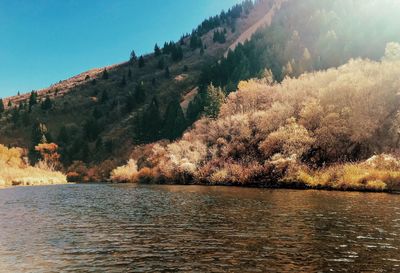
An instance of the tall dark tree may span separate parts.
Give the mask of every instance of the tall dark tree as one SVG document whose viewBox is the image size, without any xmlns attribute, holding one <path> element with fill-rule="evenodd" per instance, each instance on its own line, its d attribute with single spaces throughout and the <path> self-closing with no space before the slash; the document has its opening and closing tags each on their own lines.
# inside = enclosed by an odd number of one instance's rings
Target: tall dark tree
<svg viewBox="0 0 400 273">
<path fill-rule="evenodd" d="M 183 51 L 181 46 L 179 45 L 174 45 L 172 48 L 171 53 L 171 57 L 173 61 L 179 61 L 183 59 Z"/>
<path fill-rule="evenodd" d="M 29 112 L 31 112 L 33 106 L 37 104 L 37 93 L 34 91 L 32 91 L 29 98 Z"/>
<path fill-rule="evenodd" d="M 120 85 L 121 87 L 125 87 L 127 83 L 126 80 L 125 76 L 124 74 L 121 80 Z"/>
<path fill-rule="evenodd" d="M 154 54 L 156 57 L 160 56 L 162 52 L 161 51 L 161 50 L 157 44 L 155 44 L 154 50 Z"/>
<path fill-rule="evenodd" d="M 181 136 L 185 129 L 186 129 L 187 123 L 182 109 L 178 100 L 176 99 L 175 99 L 169 103 L 166 112 L 164 116 L 163 129 L 163 137 L 170 139 L 168 140 L 173 140 Z"/>
<path fill-rule="evenodd" d="M 130 54 L 130 61 L 133 62 L 131 63 L 136 62 L 137 58 L 136 54 L 134 50 L 132 50 Z"/>
<path fill-rule="evenodd" d="M 92 141 L 96 140 L 101 131 L 100 127 L 96 119 L 92 118 L 89 118 L 85 123 L 83 128 L 84 130 L 84 136 L 85 136 L 87 140 Z"/>
<path fill-rule="evenodd" d="M 143 103 L 145 101 L 146 97 L 146 92 L 145 87 L 143 82 L 139 82 L 141 83 L 138 83 L 135 89 L 134 98 L 135 96 L 135 101 L 138 103 Z"/>
<path fill-rule="evenodd" d="M 100 102 L 103 103 L 107 102 L 109 99 L 109 98 L 108 94 L 106 90 L 105 89 L 102 93 L 101 97 Z"/>
<path fill-rule="evenodd" d="M 138 67 L 141 68 L 143 68 L 145 65 L 145 61 L 143 56 L 140 56 L 138 63 Z"/>
<path fill-rule="evenodd" d="M 32 127 L 31 136 L 31 146 L 29 150 L 29 158 L 31 162 L 32 163 L 36 163 L 39 159 L 39 155 L 35 148 L 38 144 L 51 142 L 52 138 L 45 124 L 39 122 L 35 122 Z"/>
<path fill-rule="evenodd" d="M 164 57 L 161 57 L 158 61 L 157 68 L 160 69 L 164 69 L 165 65 Z"/>
<path fill-rule="evenodd" d="M 165 71 L 164 75 L 167 79 L 170 78 L 170 71 L 168 65 L 165 69 Z"/>
<path fill-rule="evenodd" d="M 67 128 L 65 127 L 67 126 L 62 126 L 59 132 L 57 139 L 58 143 L 62 144 L 66 144 L 69 143 L 70 139 Z"/>
<path fill-rule="evenodd" d="M 0 97 L 0 116 L 5 110 L 4 103 L 2 99 Z"/>
<path fill-rule="evenodd" d="M 51 100 L 49 96 L 46 96 L 45 100 L 41 103 L 41 109 L 44 110 L 49 110 L 51 109 L 53 105 Z"/>
<path fill-rule="evenodd" d="M 148 142 L 158 140 L 160 137 L 162 122 L 159 109 L 159 105 L 156 99 L 154 98 L 151 103 L 141 116 L 140 121 L 139 128 L 136 128 L 139 130 L 138 134 L 142 141 Z"/>
<path fill-rule="evenodd" d="M 102 78 L 103 80 L 107 80 L 109 77 L 107 69 L 105 68 L 103 71 Z"/>
</svg>

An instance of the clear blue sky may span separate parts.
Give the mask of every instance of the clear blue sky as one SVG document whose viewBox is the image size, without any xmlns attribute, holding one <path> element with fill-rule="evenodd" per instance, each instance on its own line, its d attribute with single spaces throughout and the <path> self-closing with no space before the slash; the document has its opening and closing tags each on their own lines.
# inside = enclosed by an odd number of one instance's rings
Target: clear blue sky
<svg viewBox="0 0 400 273">
<path fill-rule="evenodd" d="M 136 51 L 138 55 L 152 51 L 155 43 L 162 45 L 164 41 L 177 40 L 184 33 L 189 32 L 202 21 L 212 15 L 218 14 L 222 9 L 226 10 L 241 0 L 0 0 L 0 98 L 32 90 L 40 89 L 94 67 L 100 67 L 128 60 L 131 49 Z"/>
</svg>

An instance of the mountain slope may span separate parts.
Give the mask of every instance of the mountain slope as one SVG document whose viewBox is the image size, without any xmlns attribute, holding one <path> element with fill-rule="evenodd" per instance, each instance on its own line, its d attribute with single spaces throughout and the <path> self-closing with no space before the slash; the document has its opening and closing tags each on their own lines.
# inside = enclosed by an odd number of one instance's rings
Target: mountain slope
<svg viewBox="0 0 400 273">
<path fill-rule="evenodd" d="M 173 119 L 179 120 L 180 110 L 172 108 L 176 100 L 181 103 L 185 112 L 190 105 L 191 100 L 196 97 L 201 71 L 216 60 L 220 58 L 241 35 L 259 23 L 273 6 L 274 1 L 264 0 L 254 4 L 250 1 L 246 1 L 217 16 L 207 19 L 189 35 L 184 35 L 179 42 L 166 43 L 160 52 L 134 58 L 127 62 L 106 67 L 93 69 L 66 80 L 61 81 L 45 89 L 4 99 L 4 103 L 7 110 L 0 118 L 0 143 L 30 148 L 36 146 L 34 134 L 40 124 L 46 124 L 46 132 L 40 132 L 49 141 L 57 142 L 60 146 L 63 161 L 67 167 L 77 159 L 94 165 L 108 159 L 118 162 L 125 160 L 133 146 L 138 144 L 169 137 L 162 126 L 165 119 L 170 118 L 166 116 L 169 108 Z M 184 128 L 190 125 L 190 121 L 182 121 L 184 125 L 176 123 L 177 128 L 173 135 L 180 134 Z M 159 119 L 155 132 L 149 132 L 145 125 Z M 152 120 L 145 120 L 149 113 Z M 30 157 L 34 161 L 34 153 Z M 157 113 L 150 113 L 152 109 Z"/>
</svg>

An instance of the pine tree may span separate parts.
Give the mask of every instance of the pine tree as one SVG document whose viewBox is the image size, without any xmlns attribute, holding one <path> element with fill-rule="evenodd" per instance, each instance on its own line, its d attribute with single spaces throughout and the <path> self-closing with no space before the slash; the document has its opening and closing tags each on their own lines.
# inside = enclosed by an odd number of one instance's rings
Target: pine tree
<svg viewBox="0 0 400 273">
<path fill-rule="evenodd" d="M 144 102 L 146 98 L 146 94 L 145 87 L 143 82 L 139 82 L 141 83 L 138 83 L 135 89 L 134 98 L 135 96 L 135 101 L 138 103 L 142 103 Z"/>
<path fill-rule="evenodd" d="M 165 113 L 163 125 L 164 125 L 163 130 L 163 137 L 165 137 L 169 139 L 169 140 L 173 140 L 181 136 L 183 132 L 186 128 L 187 122 L 184 115 L 183 111 L 178 100 L 174 98 L 174 100 L 170 102 Z"/>
<path fill-rule="evenodd" d="M 102 93 L 101 97 L 100 102 L 103 103 L 107 102 L 109 99 L 108 94 L 106 90 L 105 89 Z"/>
<path fill-rule="evenodd" d="M 121 80 L 120 85 L 122 87 L 126 86 L 127 82 L 126 81 L 125 75 L 124 74 Z"/>
<path fill-rule="evenodd" d="M 128 79 L 132 79 L 132 72 L 130 68 L 128 70 Z"/>
<path fill-rule="evenodd" d="M 4 103 L 2 99 L 0 97 L 0 116 L 5 110 Z"/>
<path fill-rule="evenodd" d="M 42 102 L 41 106 L 42 110 L 50 110 L 52 107 L 52 102 L 49 96 L 46 96 L 45 100 Z"/>
<path fill-rule="evenodd" d="M 83 128 L 84 130 L 84 134 L 87 140 L 92 141 L 96 140 L 101 131 L 100 127 L 96 119 L 92 118 L 89 118 L 85 123 Z"/>
<path fill-rule="evenodd" d="M 174 45 L 171 50 L 171 57 L 173 61 L 179 61 L 183 59 L 183 52 L 182 47 L 178 45 L 179 46 Z"/>
<path fill-rule="evenodd" d="M 154 141 L 159 139 L 160 135 L 162 121 L 160 116 L 159 105 L 156 99 L 154 97 L 151 103 L 142 116 L 140 123 L 141 123 L 140 127 L 141 133 L 143 137 L 143 140 L 148 141 Z"/>
<path fill-rule="evenodd" d="M 28 126 L 30 123 L 30 117 L 28 112 L 27 111 L 23 111 L 22 118 L 22 122 L 24 126 Z"/>
<path fill-rule="evenodd" d="M 155 56 L 157 57 L 161 55 L 161 50 L 157 44 L 155 44 L 154 51 Z"/>
<path fill-rule="evenodd" d="M 38 122 L 35 122 L 32 127 L 31 136 L 31 147 L 29 151 L 29 158 L 32 163 L 33 163 L 37 162 L 40 156 L 36 150 L 35 151 L 35 147 L 39 144 L 47 143 L 52 141 L 52 138 L 50 134 L 47 129 L 46 125 L 42 123 Z"/>
<path fill-rule="evenodd" d="M 132 50 L 130 56 L 130 61 L 133 62 L 131 63 L 136 62 L 137 58 L 136 54 L 134 50 Z"/>
<path fill-rule="evenodd" d="M 145 65 L 145 61 L 143 56 L 140 56 L 139 60 L 138 65 L 139 68 L 143 68 Z"/>
<path fill-rule="evenodd" d="M 69 143 L 70 138 L 68 132 L 67 128 L 64 126 L 62 126 L 58 135 L 57 139 L 58 143 L 65 144 Z"/>
<path fill-rule="evenodd" d="M 171 78 L 170 77 L 170 71 L 168 65 L 165 69 L 165 74 L 164 74 L 167 79 Z"/>
<path fill-rule="evenodd" d="M 225 94 L 220 87 L 215 87 L 211 84 L 207 87 L 207 91 L 205 99 L 205 105 L 204 109 L 205 113 L 208 117 L 214 118 L 218 117 L 219 112 L 221 106 L 225 99 Z"/>
<path fill-rule="evenodd" d="M 157 68 L 161 70 L 164 69 L 165 65 L 164 57 L 160 58 L 158 61 Z"/>
<path fill-rule="evenodd" d="M 107 80 L 109 77 L 106 67 L 103 71 L 102 78 L 103 80 Z"/>
</svg>

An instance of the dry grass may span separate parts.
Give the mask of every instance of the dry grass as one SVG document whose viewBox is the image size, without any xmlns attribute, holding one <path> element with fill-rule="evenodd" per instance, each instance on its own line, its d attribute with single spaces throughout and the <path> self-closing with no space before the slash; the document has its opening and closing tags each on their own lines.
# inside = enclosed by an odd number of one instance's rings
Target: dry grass
<svg viewBox="0 0 400 273">
<path fill-rule="evenodd" d="M 18 185 L 23 186 L 42 185 L 63 184 L 67 183 L 66 176 L 59 172 L 53 172 L 40 169 L 41 168 L 31 167 L 19 168 L 1 165 L 0 166 L 0 186 L 14 186 Z"/>
<path fill-rule="evenodd" d="M 19 185 L 23 186 L 38 185 L 63 184 L 67 183 L 66 177 L 61 173 L 52 171 L 38 167 L 32 167 L 27 164 L 23 157 L 24 151 L 18 148 L 8 148 L 0 144 L 0 186 L 12 186 Z"/>
<path fill-rule="evenodd" d="M 327 188 L 341 190 L 361 190 L 372 191 L 397 190 L 400 186 L 400 171 L 387 168 L 378 168 L 365 162 L 353 163 L 340 164 L 317 170 L 310 170 L 306 168 L 302 168 L 292 177 L 287 180 L 294 180 L 303 183 L 308 187 L 315 188 Z"/>
</svg>

